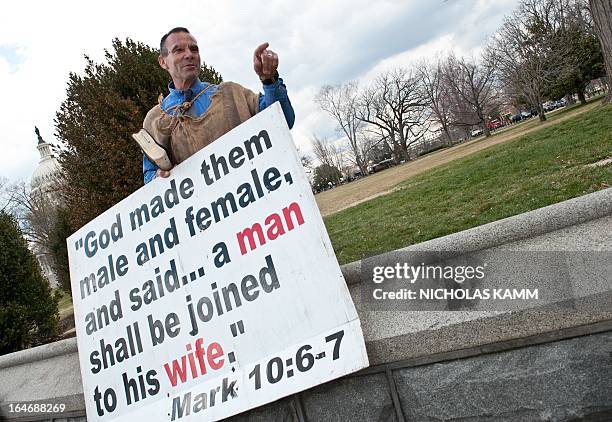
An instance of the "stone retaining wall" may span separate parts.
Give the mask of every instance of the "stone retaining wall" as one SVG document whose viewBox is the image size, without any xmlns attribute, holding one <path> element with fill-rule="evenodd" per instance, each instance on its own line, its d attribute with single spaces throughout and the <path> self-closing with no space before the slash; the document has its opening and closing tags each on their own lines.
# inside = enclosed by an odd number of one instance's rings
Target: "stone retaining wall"
<svg viewBox="0 0 612 422">
<path fill-rule="evenodd" d="M 570 304 L 551 307 L 535 307 L 513 311 L 495 312 L 484 310 L 453 312 L 430 312 L 372 311 L 362 300 L 361 261 L 342 267 L 361 320 L 371 367 L 358 373 L 314 388 L 230 419 L 234 421 L 355 421 L 459 420 L 464 421 L 513 420 L 612 420 L 612 272 L 581 277 L 573 282 Z M 490 259 L 502 261 L 509 251 L 612 251 L 612 188 L 409 247 L 396 253 L 416 251 L 443 251 L 451 256 L 473 253 L 485 254 Z M 85 420 L 85 410 L 75 338 L 0 357 L 0 406 L 3 411 L 10 402 L 51 400 L 67 404 L 67 412 L 44 419 L 2 414 L 10 420 Z M 386 263 L 392 255 L 384 254 L 369 260 Z"/>
</svg>

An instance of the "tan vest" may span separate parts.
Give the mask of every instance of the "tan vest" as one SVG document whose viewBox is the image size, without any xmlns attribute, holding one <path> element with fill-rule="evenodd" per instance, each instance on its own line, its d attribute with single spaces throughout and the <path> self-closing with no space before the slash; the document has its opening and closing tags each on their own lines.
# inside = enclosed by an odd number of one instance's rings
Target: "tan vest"
<svg viewBox="0 0 612 422">
<path fill-rule="evenodd" d="M 143 126 L 155 140 L 158 144 L 165 148 L 173 165 L 179 164 L 195 153 L 253 116 L 259 111 L 259 95 L 234 82 L 226 82 L 220 84 L 211 99 L 211 104 L 202 116 L 194 117 L 185 114 L 197 97 L 205 92 L 208 87 L 203 90 L 191 101 L 164 111 L 159 104 L 151 109 L 146 115 Z"/>
</svg>

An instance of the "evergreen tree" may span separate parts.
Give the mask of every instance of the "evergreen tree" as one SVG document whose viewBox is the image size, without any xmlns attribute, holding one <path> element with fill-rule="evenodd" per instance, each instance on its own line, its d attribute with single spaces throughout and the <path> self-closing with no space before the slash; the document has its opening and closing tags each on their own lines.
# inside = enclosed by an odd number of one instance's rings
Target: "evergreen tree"
<svg viewBox="0 0 612 422">
<path fill-rule="evenodd" d="M 49 341 L 57 334 L 58 313 L 57 298 L 52 296 L 50 287 L 42 274 L 37 260 L 28 248 L 27 244 L 17 223 L 13 217 L 3 211 L 0 214 L 0 354 L 6 354 Z"/>
<path fill-rule="evenodd" d="M 601 48 L 593 29 L 592 21 L 585 8 L 584 0 L 579 0 L 574 3 L 567 4 L 559 12 L 561 24 L 556 32 L 548 35 L 554 50 L 558 56 L 555 82 L 551 84 L 549 96 L 552 100 L 566 95 L 576 93 L 581 103 L 586 104 L 585 89 L 592 80 L 605 75 L 604 60 Z"/>
<path fill-rule="evenodd" d="M 53 260 L 53 269 L 57 278 L 60 289 L 65 292 L 71 295 L 71 289 L 69 268 L 68 261 L 68 253 L 66 240 L 72 233 L 69 221 L 69 213 L 67 209 L 63 208 L 57 208 L 55 215 L 55 223 L 49 235 L 49 247 Z"/>
<path fill-rule="evenodd" d="M 612 0 L 589 0 L 590 8 L 593 18 L 595 29 L 601 44 L 602 52 L 604 59 L 605 67 L 608 80 L 608 92 L 602 104 L 612 104 L 612 89 L 610 89 L 610 81 L 612 81 L 612 19 L 610 18 L 612 15 Z"/>
<path fill-rule="evenodd" d="M 70 227 L 76 230 L 142 186 L 142 153 L 130 135 L 141 128 L 146 113 L 157 104 L 159 95 L 167 93 L 169 75 L 157 64 L 158 51 L 144 44 L 127 39 L 124 43 L 115 38 L 112 51 L 106 51 L 105 63 L 98 64 L 86 56 L 87 62 L 83 75 L 70 73 L 67 90 L 67 98 L 61 105 L 56 118 L 57 136 L 62 145 L 59 159 L 64 171 L 64 192 L 65 205 L 70 214 Z M 220 83 L 222 78 L 213 68 L 202 65 L 200 79 L 214 83 Z"/>
<path fill-rule="evenodd" d="M 342 177 L 342 175 L 338 168 L 331 166 L 327 164 L 322 164 L 315 168 L 314 172 L 313 187 L 318 190 L 321 190 L 328 187 L 330 183 L 333 184 L 339 184 Z"/>
</svg>

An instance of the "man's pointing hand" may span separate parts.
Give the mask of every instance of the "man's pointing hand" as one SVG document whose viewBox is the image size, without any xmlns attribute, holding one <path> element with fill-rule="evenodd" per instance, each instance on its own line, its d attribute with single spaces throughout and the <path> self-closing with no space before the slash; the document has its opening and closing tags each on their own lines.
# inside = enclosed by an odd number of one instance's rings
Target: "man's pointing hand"
<svg viewBox="0 0 612 422">
<path fill-rule="evenodd" d="M 278 66 L 278 55 L 274 52 L 267 49 L 270 44 L 266 42 L 258 46 L 254 51 L 253 62 L 254 69 L 256 73 L 262 81 L 273 78 L 276 74 Z"/>
</svg>

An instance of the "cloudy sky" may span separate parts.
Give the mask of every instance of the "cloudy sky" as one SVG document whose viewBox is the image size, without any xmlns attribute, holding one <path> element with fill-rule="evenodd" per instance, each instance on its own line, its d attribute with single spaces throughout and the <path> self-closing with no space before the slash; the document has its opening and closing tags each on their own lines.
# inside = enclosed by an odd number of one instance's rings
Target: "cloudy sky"
<svg viewBox="0 0 612 422">
<path fill-rule="evenodd" d="M 476 55 L 484 43 L 516 5 L 517 0 L 342 0 L 298 2 L 286 0 L 149 1 L 137 2 L 108 0 L 104 2 L 63 1 L 47 2 L 20 0 L 3 4 L 0 19 L 0 82 L 3 98 L 0 102 L 0 176 L 11 181 L 28 180 L 39 159 L 34 131 L 35 124 L 46 141 L 56 143 L 54 123 L 55 114 L 64 98 L 68 74 L 83 71 L 85 54 L 97 61 L 102 61 L 105 48 L 110 48 L 112 38 L 130 38 L 157 47 L 161 35 L 174 26 L 186 26 L 197 39 L 203 60 L 221 73 L 224 79 L 238 82 L 254 90 L 261 90 L 259 82 L 252 69 L 252 51 L 260 42 L 268 41 L 280 57 L 279 72 L 286 82 L 297 117 L 293 135 L 300 150 L 306 153 L 310 150 L 309 136 L 314 133 L 329 138 L 337 137 L 332 120 L 319 110 L 313 99 L 322 85 L 357 80 L 364 84 L 382 70 L 409 63 L 417 59 L 452 50 L 461 55 Z"/>
</svg>

